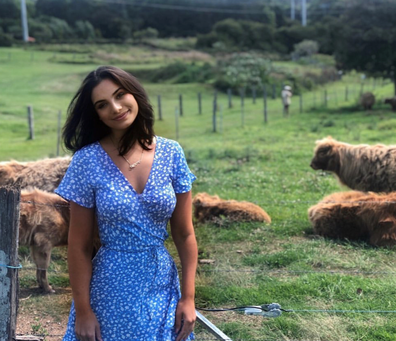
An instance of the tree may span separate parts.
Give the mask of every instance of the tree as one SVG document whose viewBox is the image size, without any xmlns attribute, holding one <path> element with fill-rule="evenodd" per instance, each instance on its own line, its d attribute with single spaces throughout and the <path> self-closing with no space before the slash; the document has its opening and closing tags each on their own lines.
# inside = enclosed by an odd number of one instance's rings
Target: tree
<svg viewBox="0 0 396 341">
<path fill-rule="evenodd" d="M 395 95 L 396 93 L 396 52 L 395 48 L 396 44 L 396 29 L 394 25 L 396 18 L 396 3 L 383 0 L 372 4 L 367 4 L 364 6 L 356 5 L 347 10 L 341 19 L 341 24 L 344 28 L 340 32 L 336 47 L 335 56 L 338 67 L 347 70 L 355 70 L 364 72 L 373 75 L 380 75 L 391 78 L 395 85 Z"/>
</svg>

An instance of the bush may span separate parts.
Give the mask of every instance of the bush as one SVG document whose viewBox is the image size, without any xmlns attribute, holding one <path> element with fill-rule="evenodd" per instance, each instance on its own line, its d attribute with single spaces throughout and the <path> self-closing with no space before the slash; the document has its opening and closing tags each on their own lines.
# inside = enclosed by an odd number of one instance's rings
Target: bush
<svg viewBox="0 0 396 341">
<path fill-rule="evenodd" d="M 216 88 L 222 91 L 226 91 L 230 88 L 234 91 L 239 91 L 239 89 L 252 87 L 261 88 L 268 80 L 268 75 L 271 69 L 271 62 L 255 54 L 245 53 L 237 53 L 232 55 L 229 59 L 218 61 L 218 67 L 216 73 L 216 78 L 214 84 Z"/>
<path fill-rule="evenodd" d="M 307 57 L 309 58 L 318 53 L 319 47 L 318 43 L 316 41 L 310 40 L 303 40 L 303 41 L 299 43 L 294 45 L 294 50 L 292 54 L 292 59 L 297 60 L 303 57 Z"/>
<path fill-rule="evenodd" d="M 13 39 L 11 35 L 9 34 L 1 33 L 0 31 L 0 46 L 3 47 L 11 47 L 13 43 Z"/>
<path fill-rule="evenodd" d="M 133 38 L 138 41 L 142 41 L 146 39 L 153 39 L 158 37 L 159 33 L 156 29 L 150 27 L 148 28 L 143 30 L 137 31 L 133 33 Z"/>
<path fill-rule="evenodd" d="M 159 68 L 151 73 L 147 73 L 142 77 L 146 77 L 152 82 L 157 83 L 166 81 L 170 81 L 173 83 L 181 83 L 200 82 L 204 82 L 211 78 L 213 74 L 213 67 L 208 63 L 203 64 L 205 65 L 199 66 L 194 63 L 188 64 L 178 61 L 163 67 Z"/>
</svg>

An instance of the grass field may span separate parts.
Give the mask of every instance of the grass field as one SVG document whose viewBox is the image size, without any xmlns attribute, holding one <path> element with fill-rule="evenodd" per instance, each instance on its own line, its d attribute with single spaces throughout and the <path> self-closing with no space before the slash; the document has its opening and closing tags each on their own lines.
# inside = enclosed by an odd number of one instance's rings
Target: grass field
<svg viewBox="0 0 396 341">
<path fill-rule="evenodd" d="M 360 90 L 359 75 L 352 74 L 339 81 L 303 95 L 301 113 L 299 97 L 294 97 L 289 117 L 282 116 L 280 99 L 268 99 L 268 122 L 264 124 L 264 108 L 261 95 L 254 104 L 252 98 L 245 98 L 243 109 L 239 97 L 233 97 L 233 107 L 229 109 L 226 94 L 218 94 L 217 132 L 213 132 L 212 108 L 213 90 L 210 86 L 197 84 L 144 84 L 157 111 L 157 95 L 161 95 L 163 120 L 155 122 L 156 134 L 180 141 L 184 149 L 191 169 L 197 176 L 192 193 L 207 192 L 228 199 L 245 200 L 256 203 L 269 213 L 272 219 L 271 225 L 256 223 L 230 223 L 225 217 L 217 224 L 195 224 L 201 258 L 209 258 L 216 262 L 211 265 L 200 265 L 197 276 L 197 307 L 214 308 L 279 303 L 283 308 L 295 310 L 273 319 L 245 315 L 235 312 L 203 313 L 233 340 L 304 340 L 349 341 L 396 340 L 396 272 L 394 267 L 395 249 L 374 248 L 364 243 L 328 240 L 314 236 L 307 215 L 307 209 L 328 194 L 343 190 L 332 175 L 313 171 L 309 166 L 316 140 L 329 135 L 348 143 L 395 144 L 396 114 L 379 102 L 370 113 L 363 111 L 356 105 Z M 71 64 L 50 62 L 54 52 L 46 51 L 28 51 L 17 49 L 0 49 L 0 90 L 0 160 L 27 160 L 54 156 L 56 152 L 57 130 L 57 114 L 60 109 L 64 116 L 67 106 L 81 79 L 97 64 Z M 65 263 L 65 249 L 55 250 L 50 270 L 50 281 L 58 292 L 54 295 L 42 296 L 35 289 L 34 271 L 26 249 L 21 249 L 21 260 L 26 269 L 20 271 L 23 299 L 20 303 L 20 311 L 31 319 L 32 332 L 52 335 L 51 328 L 42 322 L 57 314 L 62 323 L 67 315 L 71 297 Z M 369 80 L 364 89 L 373 91 L 379 99 L 393 94 L 393 86 Z M 28 140 L 26 105 L 34 106 L 36 140 Z M 179 94 L 183 94 L 183 116 L 176 119 L 175 112 L 179 104 Z M 131 70 L 152 64 L 117 63 L 121 67 Z M 197 326 L 197 340 L 215 339 Z M 200 91 L 203 99 L 202 114 L 198 113 L 197 95 Z M 170 251 L 176 256 L 172 242 L 167 241 Z M 159 55 L 151 63 L 164 63 Z M 63 58 L 73 58 L 73 54 L 65 52 Z M 371 311 L 393 311 L 385 313 Z M 345 99 L 348 86 L 348 100 Z M 327 104 L 324 99 L 326 90 Z"/>
</svg>

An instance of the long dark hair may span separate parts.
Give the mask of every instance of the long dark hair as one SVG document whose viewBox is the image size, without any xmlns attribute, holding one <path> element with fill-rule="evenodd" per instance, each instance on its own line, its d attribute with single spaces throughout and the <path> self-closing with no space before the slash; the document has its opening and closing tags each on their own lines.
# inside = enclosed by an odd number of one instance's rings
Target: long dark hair
<svg viewBox="0 0 396 341">
<path fill-rule="evenodd" d="M 134 76 L 123 70 L 113 66 L 101 66 L 87 75 L 71 102 L 68 108 L 68 114 L 66 122 L 63 128 L 63 138 L 65 147 L 73 153 L 85 146 L 101 139 L 110 134 L 111 130 L 99 118 L 91 99 L 93 89 L 102 81 L 106 79 L 110 80 L 134 96 L 139 108 L 137 116 L 134 122 L 128 129 L 120 140 L 119 154 L 124 156 L 137 141 L 145 150 L 151 149 L 146 145 L 150 145 L 153 141 L 154 135 L 153 123 L 154 125 L 154 118 L 153 109 L 150 103 L 146 92 L 142 86 Z"/>
</svg>

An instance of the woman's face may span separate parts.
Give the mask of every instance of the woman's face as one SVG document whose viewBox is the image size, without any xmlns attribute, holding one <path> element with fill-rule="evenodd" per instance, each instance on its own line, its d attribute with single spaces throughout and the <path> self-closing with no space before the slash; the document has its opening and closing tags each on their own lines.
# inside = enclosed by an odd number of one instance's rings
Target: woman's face
<svg viewBox="0 0 396 341">
<path fill-rule="evenodd" d="M 91 97 L 94 107 L 101 121 L 111 129 L 113 134 L 120 135 L 126 131 L 135 120 L 137 116 L 139 108 L 134 96 L 121 87 L 108 79 L 102 81 L 93 89 Z"/>
</svg>

